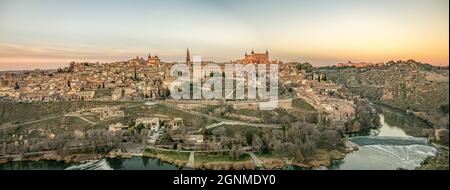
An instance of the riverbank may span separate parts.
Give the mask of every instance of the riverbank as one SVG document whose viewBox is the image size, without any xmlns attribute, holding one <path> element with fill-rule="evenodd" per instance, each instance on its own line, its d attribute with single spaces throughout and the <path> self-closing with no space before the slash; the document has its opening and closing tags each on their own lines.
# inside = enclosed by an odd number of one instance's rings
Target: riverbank
<svg viewBox="0 0 450 190">
<path fill-rule="evenodd" d="M 220 153 L 215 154 L 203 153 L 199 153 L 195 155 L 195 169 L 218 170 L 255 170 L 256 166 L 252 160 L 250 156 L 250 155 L 245 153 L 239 156 L 239 158 L 235 159 L 231 158 L 228 154 Z"/>
<path fill-rule="evenodd" d="M 257 168 L 254 162 L 251 158 L 248 153 L 243 153 L 238 160 L 231 159 L 229 155 L 225 153 L 196 153 L 195 165 L 193 169 L 220 170 L 244 170 L 267 169 L 282 169 L 291 166 L 312 169 L 310 168 L 326 167 L 330 166 L 334 160 L 342 160 L 345 156 L 347 154 L 357 149 L 356 145 L 353 145 L 349 140 L 346 144 L 347 148 L 343 151 L 333 150 L 332 151 L 320 150 L 316 151 L 312 156 L 306 158 L 301 162 L 293 161 L 292 158 L 276 156 L 271 154 L 261 155 L 256 156 L 262 161 L 262 168 Z M 62 156 L 55 151 L 45 151 L 34 153 L 28 153 L 21 155 L 8 155 L 0 157 L 0 164 L 6 164 L 12 162 L 35 161 L 54 161 L 68 163 L 80 163 L 85 161 L 98 160 L 105 158 L 115 159 L 113 158 L 129 159 L 133 157 L 146 157 L 156 159 L 162 162 L 173 165 L 180 169 L 186 167 L 189 157 L 189 151 L 163 150 L 147 149 L 142 153 L 123 152 L 119 150 L 114 150 L 104 154 L 93 153 L 85 154 L 74 154 Z"/>
<path fill-rule="evenodd" d="M 143 157 L 147 157 L 157 159 L 163 162 L 168 163 L 174 165 L 179 168 L 183 168 L 187 164 L 188 156 L 189 158 L 189 153 L 183 152 L 175 152 L 164 151 L 164 152 L 156 150 L 150 149 L 144 150 Z"/>
<path fill-rule="evenodd" d="M 31 161 L 59 161 L 67 163 L 73 163 L 85 161 L 90 160 L 98 160 L 104 157 L 104 156 L 105 155 L 96 153 L 82 154 L 58 155 L 57 151 L 45 151 L 41 152 L 33 153 L 28 153 L 21 155 L 7 155 L 0 157 L 0 164 L 5 164 L 10 162 Z"/>
<path fill-rule="evenodd" d="M 256 169 L 254 163 L 250 160 L 248 155 L 240 158 L 240 160 L 232 160 L 227 154 L 219 153 L 212 154 L 202 153 L 196 152 L 195 157 L 194 168 L 188 168 L 191 169 L 195 169 L 218 170 L 232 170 L 230 169 L 239 170 L 245 169 L 248 170 L 252 170 Z M 185 151 L 169 150 L 165 150 L 147 149 L 143 154 L 144 157 L 147 157 L 157 159 L 163 162 L 172 164 L 180 168 L 186 168 L 190 154 L 190 152 Z"/>
<path fill-rule="evenodd" d="M 448 147 L 447 149 L 443 148 L 438 148 L 438 151 L 436 155 L 435 156 L 431 156 L 425 159 L 418 168 L 415 169 L 419 170 L 449 170 L 449 156 Z"/>
<path fill-rule="evenodd" d="M 314 159 L 307 164 L 315 164 L 315 168 L 310 165 L 304 165 L 304 163 L 293 163 L 289 159 L 272 155 L 255 155 L 264 162 L 264 167 L 253 168 L 253 162 L 249 156 L 242 157 L 237 161 L 231 162 L 228 154 L 224 154 L 217 156 L 209 156 L 197 154 L 195 161 L 198 165 L 194 168 L 186 168 L 185 165 L 189 159 L 189 151 L 184 151 L 186 154 L 169 153 L 148 155 L 150 154 L 142 154 L 142 156 L 131 156 L 130 158 L 131 153 L 125 153 L 122 155 L 109 155 L 96 159 L 86 161 L 74 162 L 49 161 L 43 160 L 10 162 L 10 163 L 0 165 L 0 169 L 13 170 L 27 170 L 31 169 L 46 170 L 65 170 L 63 169 L 98 170 L 110 169 L 117 170 L 164 170 L 168 169 L 173 170 L 186 169 L 231 170 L 274 169 L 291 170 L 318 169 L 341 170 L 353 170 L 357 169 L 376 170 L 382 169 L 393 170 L 398 168 L 413 169 L 419 166 L 424 161 L 426 157 L 436 153 L 431 147 L 420 145 L 398 146 L 377 145 L 375 146 L 360 146 L 357 151 L 346 154 L 345 158 L 341 160 L 332 160 L 331 163 L 326 160 L 331 157 L 323 156 L 324 160 Z M 182 163 L 175 166 L 177 160 L 185 160 Z"/>
<path fill-rule="evenodd" d="M 345 155 L 357 150 L 357 145 L 354 144 L 348 141 L 346 144 L 347 148 L 343 151 L 334 150 L 330 151 L 324 150 L 318 150 L 311 156 L 307 157 L 300 162 L 299 161 L 295 161 L 291 158 L 270 154 L 259 154 L 255 156 L 262 161 L 262 167 L 258 169 L 251 157 L 248 153 L 243 153 L 238 160 L 231 158 L 228 154 L 220 153 L 209 153 L 195 152 L 195 160 L 194 169 L 219 170 L 244 170 L 267 169 L 282 169 L 291 166 L 301 168 L 311 169 L 323 167 L 329 167 L 335 161 L 344 159 Z M 180 168 L 184 168 L 188 161 L 190 152 L 185 151 L 147 149 L 142 156 L 157 159 L 163 162 L 173 164 Z"/>
<path fill-rule="evenodd" d="M 346 155 L 352 152 L 357 150 L 357 147 L 346 147 L 348 148 L 344 151 L 333 150 L 331 151 L 321 150 L 317 150 L 313 155 L 305 158 L 301 161 L 297 161 L 291 158 L 275 156 L 276 155 L 260 155 L 259 157 L 264 163 L 264 169 L 282 169 L 288 167 L 293 167 L 305 169 L 313 169 L 325 167 L 330 167 L 334 161 L 339 161 L 345 158 Z"/>
</svg>

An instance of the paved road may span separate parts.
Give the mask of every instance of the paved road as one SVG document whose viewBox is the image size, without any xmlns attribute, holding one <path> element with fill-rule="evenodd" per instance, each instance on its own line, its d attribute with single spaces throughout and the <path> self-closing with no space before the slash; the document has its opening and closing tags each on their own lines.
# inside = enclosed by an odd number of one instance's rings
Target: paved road
<svg viewBox="0 0 450 190">
<path fill-rule="evenodd" d="M 195 168 L 195 158 L 194 154 L 196 154 L 192 151 L 191 150 L 188 161 L 186 165 L 187 168 Z"/>
<path fill-rule="evenodd" d="M 257 157 L 253 152 L 248 152 L 248 153 L 251 157 L 256 167 L 259 168 L 263 167 L 264 162 Z"/>
</svg>

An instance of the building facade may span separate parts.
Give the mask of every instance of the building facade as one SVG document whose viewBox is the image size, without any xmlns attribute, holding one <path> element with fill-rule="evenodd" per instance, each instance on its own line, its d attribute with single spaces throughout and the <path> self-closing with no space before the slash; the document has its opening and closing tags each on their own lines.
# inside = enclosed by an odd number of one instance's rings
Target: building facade
<svg viewBox="0 0 450 190">
<path fill-rule="evenodd" d="M 265 53 L 256 53 L 252 50 L 250 54 L 245 53 L 244 59 L 240 60 L 237 60 L 236 63 L 243 64 L 266 64 L 270 63 L 269 58 L 269 51 L 268 53 L 267 49 Z"/>
<path fill-rule="evenodd" d="M 157 55 L 153 56 L 152 56 L 149 54 L 147 59 L 146 62 L 151 65 L 154 64 L 159 64 L 161 61 Z"/>
</svg>

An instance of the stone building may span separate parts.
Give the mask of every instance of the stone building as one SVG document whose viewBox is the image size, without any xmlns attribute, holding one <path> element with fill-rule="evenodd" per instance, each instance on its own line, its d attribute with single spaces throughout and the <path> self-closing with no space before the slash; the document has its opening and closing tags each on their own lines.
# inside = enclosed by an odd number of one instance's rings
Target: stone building
<svg viewBox="0 0 450 190">
<path fill-rule="evenodd" d="M 171 129 L 173 130 L 177 130 L 178 129 L 184 125 L 183 123 L 183 119 L 181 118 L 174 118 L 173 122 L 172 120 L 172 125 Z"/>
<path fill-rule="evenodd" d="M 267 49 L 265 53 L 255 53 L 252 49 L 251 54 L 247 54 L 247 52 L 246 51 L 244 59 L 240 60 L 237 60 L 236 63 L 243 64 L 266 64 L 270 63 L 269 58 L 269 51 L 268 53 Z"/>
<path fill-rule="evenodd" d="M 121 123 L 117 123 L 109 125 L 108 130 L 109 132 L 113 132 L 113 133 L 121 131 L 125 128 L 127 128 L 127 126 L 125 126 Z"/>
<path fill-rule="evenodd" d="M 148 128 L 152 131 L 158 131 L 160 126 L 160 120 L 159 118 L 155 118 L 151 117 L 153 118 L 137 118 L 135 122 L 136 126 L 140 125 L 138 124 L 142 124 L 147 128 Z"/>
<path fill-rule="evenodd" d="M 78 92 L 78 98 L 79 100 L 83 100 L 88 101 L 93 99 L 95 95 L 95 91 L 80 91 L 82 92 Z"/>
<path fill-rule="evenodd" d="M 147 60 L 145 61 L 150 65 L 159 64 L 161 61 L 157 55 L 153 56 L 152 57 L 149 53 Z"/>
</svg>

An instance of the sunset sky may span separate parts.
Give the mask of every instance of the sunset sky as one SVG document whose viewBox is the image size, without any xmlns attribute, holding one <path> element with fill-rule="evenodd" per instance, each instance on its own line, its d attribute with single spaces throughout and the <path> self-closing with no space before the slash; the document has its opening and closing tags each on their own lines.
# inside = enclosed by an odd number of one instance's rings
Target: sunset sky
<svg viewBox="0 0 450 190">
<path fill-rule="evenodd" d="M 412 59 L 437 65 L 449 65 L 449 0 L 257 0 L 167 0 L 161 1 L 141 0 L 32 0 L 0 0 L 0 70 L 6 70 L 65 67 L 71 61 L 94 61 L 106 62 L 126 60 L 136 56 L 146 57 L 148 53 L 157 54 L 164 61 L 183 61 L 187 47 L 193 55 L 200 55 L 209 60 L 220 61 L 228 61 L 242 58 L 244 53 L 253 50 L 263 52 L 268 48 L 272 60 L 276 59 L 284 61 L 307 61 L 317 65 L 328 65 L 349 61 L 382 62 L 401 59 Z"/>
</svg>

